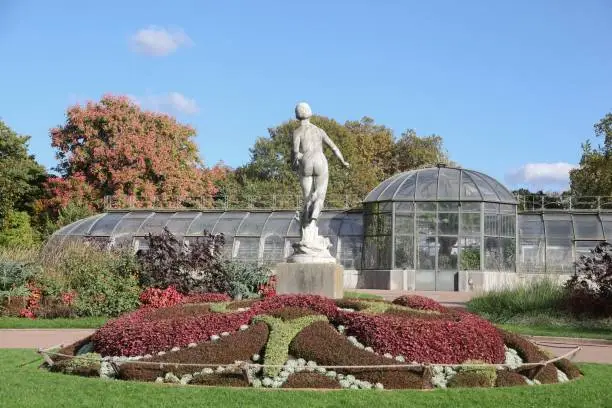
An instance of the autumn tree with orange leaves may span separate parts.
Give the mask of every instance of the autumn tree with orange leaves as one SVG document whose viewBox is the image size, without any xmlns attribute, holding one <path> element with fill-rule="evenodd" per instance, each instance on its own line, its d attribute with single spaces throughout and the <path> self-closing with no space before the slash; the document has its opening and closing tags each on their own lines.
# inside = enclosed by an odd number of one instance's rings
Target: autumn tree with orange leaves
<svg viewBox="0 0 612 408">
<path fill-rule="evenodd" d="M 60 176 L 49 179 L 46 184 L 47 196 L 40 203 L 41 210 L 50 214 L 57 213 L 69 203 L 77 202 L 95 211 L 102 209 L 105 196 L 113 196 L 113 202 L 123 206 L 138 207 L 164 207 L 176 205 L 190 206 L 211 204 L 213 195 L 218 191 L 213 183 L 225 175 L 221 168 L 206 169 L 203 165 L 194 141 L 195 131 L 192 127 L 178 123 L 174 117 L 159 113 L 144 111 L 127 97 L 106 95 L 98 102 L 90 102 L 83 106 L 76 105 L 68 109 L 66 123 L 51 130 L 52 146 L 57 149 L 56 156 L 59 161 L 57 169 Z"/>
</svg>

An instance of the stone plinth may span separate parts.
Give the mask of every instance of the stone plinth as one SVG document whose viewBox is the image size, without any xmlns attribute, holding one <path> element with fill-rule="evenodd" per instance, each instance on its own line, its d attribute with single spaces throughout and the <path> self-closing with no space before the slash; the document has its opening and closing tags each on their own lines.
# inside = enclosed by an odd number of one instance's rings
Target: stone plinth
<svg viewBox="0 0 612 408">
<path fill-rule="evenodd" d="M 343 298 L 344 274 L 344 270 L 342 266 L 338 264 L 326 263 L 281 263 L 276 265 L 276 290 L 278 294 L 311 294 L 324 296 L 336 299 Z"/>
</svg>

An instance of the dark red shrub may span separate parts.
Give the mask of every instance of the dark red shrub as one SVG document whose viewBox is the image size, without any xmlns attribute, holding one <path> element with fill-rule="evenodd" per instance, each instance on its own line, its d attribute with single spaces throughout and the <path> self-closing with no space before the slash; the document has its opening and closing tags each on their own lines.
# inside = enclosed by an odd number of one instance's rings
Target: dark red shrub
<svg viewBox="0 0 612 408">
<path fill-rule="evenodd" d="M 338 312 L 335 302 L 331 299 L 317 295 L 289 294 L 287 295 L 279 295 L 267 298 L 255 304 L 251 307 L 251 311 L 255 314 L 262 314 L 268 311 L 280 309 L 286 307 L 292 307 L 305 309 L 309 309 L 326 316 L 330 319 L 336 318 Z"/>
<path fill-rule="evenodd" d="M 183 295 L 176 290 L 173 286 L 163 289 L 155 288 L 151 287 L 146 289 L 140 294 L 139 298 L 141 305 L 145 307 L 160 308 L 173 306 L 182 302 L 183 300 Z"/>
<path fill-rule="evenodd" d="M 143 308 L 110 321 L 96 331 L 92 337 L 95 345 L 95 351 L 105 356 L 132 356 L 156 353 L 160 351 L 166 351 L 176 346 L 183 347 L 191 343 L 196 343 L 207 340 L 214 334 L 217 335 L 225 331 L 230 332 L 237 330 L 242 324 L 248 324 L 252 316 L 250 312 L 236 313 L 209 313 L 184 316 L 171 314 L 172 308 L 157 309 L 149 308 Z M 177 309 L 188 307 L 190 305 L 176 305 Z M 164 316 L 160 318 L 158 311 L 164 311 Z"/>
<path fill-rule="evenodd" d="M 190 294 L 183 299 L 183 303 L 203 303 L 220 302 L 231 301 L 230 296 L 224 293 L 198 293 L 194 294 Z"/>
<path fill-rule="evenodd" d="M 441 304 L 434 300 L 430 298 L 422 296 L 416 295 L 403 295 L 393 300 L 392 304 L 395 304 L 419 310 L 427 310 L 441 312 L 445 312 L 446 310 Z"/>
<path fill-rule="evenodd" d="M 411 319 L 388 315 L 370 315 L 359 313 L 345 314 L 343 323 L 347 326 L 347 334 L 356 336 L 361 343 L 369 345 L 377 352 L 404 356 L 407 361 L 416 361 L 422 363 L 459 363 L 469 360 L 480 360 L 491 363 L 502 363 L 505 357 L 503 340 L 495 327 L 490 322 L 469 313 L 454 315 L 448 320 L 431 320 L 416 318 Z"/>
</svg>

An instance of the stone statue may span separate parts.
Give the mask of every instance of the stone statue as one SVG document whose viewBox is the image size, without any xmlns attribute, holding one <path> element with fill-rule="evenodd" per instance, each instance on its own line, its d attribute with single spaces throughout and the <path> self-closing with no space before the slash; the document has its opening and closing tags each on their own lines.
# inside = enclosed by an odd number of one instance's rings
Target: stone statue
<svg viewBox="0 0 612 408">
<path fill-rule="evenodd" d="M 344 166 L 349 167 L 338 148 L 323 130 L 311 123 L 309 119 L 312 115 L 311 107 L 306 103 L 302 102 L 295 107 L 296 118 L 300 121 L 300 126 L 293 132 L 293 164 L 299 175 L 303 198 L 303 208 L 299 216 L 301 225 L 301 241 L 293 245 L 294 249 L 294 254 L 288 261 L 298 263 L 335 263 L 334 259 L 329 252 L 330 243 L 328 239 L 318 235 L 317 221 L 324 204 L 328 182 L 328 163 L 323 151 L 323 144 L 328 145 Z"/>
</svg>

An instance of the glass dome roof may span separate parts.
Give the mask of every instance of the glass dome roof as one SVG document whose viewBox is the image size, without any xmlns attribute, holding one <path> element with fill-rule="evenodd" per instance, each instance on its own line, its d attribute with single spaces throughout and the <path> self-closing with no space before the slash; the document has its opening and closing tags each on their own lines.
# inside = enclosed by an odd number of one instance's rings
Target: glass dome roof
<svg viewBox="0 0 612 408">
<path fill-rule="evenodd" d="M 450 167 L 438 166 L 438 167 L 418 169 L 397 174 L 382 182 L 369 193 L 364 200 L 364 203 L 386 201 L 480 201 L 511 204 L 517 204 L 515 197 L 506 187 L 491 177 L 477 171 Z"/>
</svg>

